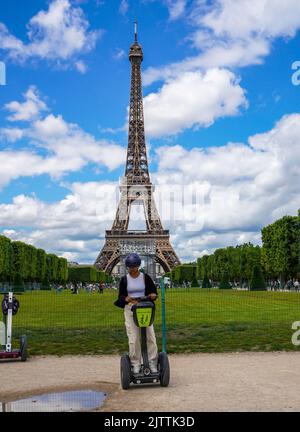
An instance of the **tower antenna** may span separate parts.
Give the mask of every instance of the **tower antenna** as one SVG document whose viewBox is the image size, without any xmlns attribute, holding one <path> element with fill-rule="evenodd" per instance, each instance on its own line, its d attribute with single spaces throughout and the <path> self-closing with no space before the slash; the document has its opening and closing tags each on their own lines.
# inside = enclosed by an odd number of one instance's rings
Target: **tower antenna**
<svg viewBox="0 0 300 432">
<path fill-rule="evenodd" d="M 137 19 L 135 19 L 134 24 L 134 30 L 135 38 L 135 42 L 137 42 L 138 38 L 138 34 L 137 36 L 138 30 L 138 24 Z"/>
</svg>

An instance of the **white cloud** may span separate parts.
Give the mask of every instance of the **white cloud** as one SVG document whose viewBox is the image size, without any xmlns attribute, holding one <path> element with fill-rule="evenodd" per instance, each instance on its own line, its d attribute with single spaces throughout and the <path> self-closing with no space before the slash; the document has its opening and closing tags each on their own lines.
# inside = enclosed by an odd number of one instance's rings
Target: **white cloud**
<svg viewBox="0 0 300 432">
<path fill-rule="evenodd" d="M 213 67 L 244 67 L 250 65 L 262 63 L 264 58 L 270 53 L 273 41 L 277 38 L 290 38 L 295 36 L 300 27 L 300 4 L 298 0 L 252 0 L 218 0 L 214 2 L 199 0 L 194 3 L 189 22 L 194 28 L 188 38 L 199 52 L 196 56 L 186 58 L 181 61 L 168 65 L 156 68 L 150 67 L 145 73 L 144 81 L 147 86 L 155 81 L 177 76 L 184 71 L 192 71 L 200 68 L 205 69 Z"/>
<path fill-rule="evenodd" d="M 82 74 L 85 74 L 87 71 L 87 65 L 82 61 L 77 61 L 75 64 L 76 69 Z"/>
<path fill-rule="evenodd" d="M 247 105 L 244 91 L 240 86 L 238 81 L 234 74 L 227 70 L 215 69 L 210 69 L 204 75 L 200 72 L 187 72 L 176 79 L 170 80 L 156 93 L 152 93 L 145 97 L 144 101 L 145 111 L 145 121 L 147 125 L 147 132 L 150 136 L 173 135 L 187 128 L 203 126 L 206 127 L 214 123 L 217 118 L 234 115 L 238 114 L 239 110 Z"/>
<path fill-rule="evenodd" d="M 129 1 L 127 0 L 121 0 L 119 7 L 119 11 L 122 15 L 126 15 L 127 12 L 129 8 Z"/>
<path fill-rule="evenodd" d="M 38 92 L 35 86 L 30 86 L 26 93 L 24 94 L 25 102 L 21 103 L 16 101 L 11 102 L 5 105 L 6 110 L 12 113 L 8 118 L 8 120 L 13 121 L 29 121 L 33 120 L 39 116 L 42 111 L 47 111 L 48 109 L 44 101 L 42 101 Z"/>
<path fill-rule="evenodd" d="M 300 182 L 300 170 L 298 163 L 300 156 L 300 148 L 298 142 L 298 138 L 300 131 L 300 114 L 292 114 L 282 118 L 270 132 L 250 137 L 248 144 L 236 143 L 230 143 L 225 146 L 203 149 L 195 148 L 187 150 L 180 146 L 161 147 L 157 151 L 159 162 L 158 178 L 160 183 L 168 183 L 170 178 L 185 185 L 195 183 L 203 187 L 203 203 L 201 211 L 204 221 L 204 230 L 222 231 L 243 230 L 250 231 L 269 222 L 273 219 L 287 213 L 293 215 L 299 206 L 300 194 L 298 186 Z"/>
<path fill-rule="evenodd" d="M 68 133 L 69 126 L 64 120 L 61 115 L 55 116 L 52 113 L 45 118 L 41 120 L 34 121 L 34 126 L 32 134 L 36 136 L 39 140 L 47 143 L 48 140 L 53 138 L 55 142 L 58 138 L 65 137 Z"/>
<path fill-rule="evenodd" d="M 92 163 L 106 167 L 111 171 L 123 164 L 126 156 L 126 149 L 113 142 L 106 140 L 99 140 L 84 131 L 76 124 L 66 122 L 61 115 L 55 115 L 51 113 L 43 117 L 41 111 L 46 110 L 46 105 L 37 97 L 38 91 L 32 87 L 25 94 L 27 98 L 24 103 L 14 102 L 7 104 L 6 108 L 13 114 L 8 118 L 12 121 L 28 120 L 28 126 L 21 128 L 0 128 L 0 138 L 3 143 L 17 143 L 22 138 L 27 144 L 27 148 L 14 150 L 5 148 L 0 153 L 0 159 L 2 167 L 0 174 L 0 187 L 7 185 L 10 181 L 22 176 L 35 176 L 48 173 L 53 179 L 57 179 L 70 172 L 78 171 L 88 164 Z M 39 149 L 43 149 L 42 154 Z"/>
<path fill-rule="evenodd" d="M 42 120 L 36 121 L 28 134 L 34 141 L 37 146 L 41 146 L 54 153 L 59 158 L 61 166 L 53 166 L 54 171 L 58 168 L 58 173 L 67 169 L 74 170 L 79 169 L 88 162 L 92 162 L 106 165 L 110 171 L 120 166 L 124 162 L 126 151 L 123 147 L 105 140 L 101 140 L 97 141 L 93 136 L 85 132 L 75 124 L 68 123 L 60 116 L 55 116 L 51 114 Z"/>
<path fill-rule="evenodd" d="M 0 130 L 0 141 L 2 140 L 6 140 L 13 143 L 19 140 L 23 137 L 23 133 L 22 129 L 16 128 L 3 128 L 1 129 Z"/>
<path fill-rule="evenodd" d="M 185 11 L 186 3 L 187 5 L 187 0 L 166 0 L 167 8 L 168 6 L 170 16 L 170 20 L 175 20 L 182 16 Z"/>
<path fill-rule="evenodd" d="M 34 58 L 46 59 L 54 62 L 58 65 L 69 65 L 75 62 L 75 66 L 81 73 L 84 68 L 84 63 L 74 61 L 78 55 L 92 50 L 101 34 L 101 30 L 93 31 L 89 30 L 89 24 L 81 8 L 72 6 L 70 0 L 52 0 L 47 11 L 41 10 L 34 16 L 30 20 L 27 26 L 28 44 L 12 35 L 4 24 L 0 22 L 0 49 L 5 50 L 9 58 L 18 61 L 23 62 L 29 59 Z"/>
<path fill-rule="evenodd" d="M 70 193 L 62 200 L 51 204 L 43 202 L 34 197 L 22 195 L 14 197 L 11 204 L 0 204 L 0 225 L 5 227 L 14 225 L 14 229 L 5 228 L 2 233 L 8 236 L 54 252 L 71 260 L 93 263 L 103 243 L 104 230 L 111 227 L 117 206 L 119 186 L 117 182 L 91 182 L 87 183 L 76 183 L 69 185 Z"/>
<path fill-rule="evenodd" d="M 199 53 L 193 56 L 185 58 L 177 62 L 157 67 L 150 67 L 144 72 L 143 81 L 146 86 L 158 81 L 165 81 L 157 92 L 145 98 L 145 109 L 149 111 L 150 130 L 154 128 L 153 135 L 158 136 L 179 131 L 194 125 L 205 126 L 210 123 L 202 120 L 201 100 L 197 102 L 197 86 L 191 102 L 192 85 L 188 86 L 186 95 L 183 90 L 180 98 L 174 98 L 177 89 L 182 87 L 182 77 L 205 74 L 211 74 L 211 69 L 221 69 L 224 75 L 224 68 L 230 69 L 238 67 L 245 67 L 250 65 L 261 64 L 272 49 L 272 42 L 277 38 L 290 38 L 295 36 L 300 26 L 300 4 L 298 0 L 287 0 L 283 2 L 278 0 L 240 0 L 218 0 L 214 2 L 203 0 L 197 0 L 189 5 L 188 20 L 193 29 L 186 38 Z M 241 105 L 236 99 L 238 89 L 240 91 L 240 97 L 244 97 L 244 93 L 239 85 L 230 85 L 228 96 L 230 101 L 237 101 L 236 109 Z M 216 87 L 219 91 L 219 102 L 223 102 L 222 81 L 222 73 L 216 79 Z M 221 115 L 218 103 L 214 106 L 217 115 L 212 114 L 212 122 Z M 179 4 L 170 0 L 168 4 L 179 8 Z M 182 6 L 182 12 L 187 16 L 186 5 Z M 231 115 L 240 111 L 233 108 Z M 192 107 L 189 114 L 187 106 Z M 243 101 L 239 102 L 244 105 Z"/>
<path fill-rule="evenodd" d="M 122 49 L 117 49 L 117 50 L 113 56 L 114 59 L 116 60 L 120 60 L 124 58 L 125 56 L 126 58 L 126 52 Z"/>
<path fill-rule="evenodd" d="M 283 2 L 279 0 L 253 0 L 250 2 L 247 0 L 218 0 L 207 14 L 201 16 L 201 13 L 197 18 L 198 22 L 205 25 L 207 28 L 211 29 L 216 36 L 245 39 L 255 36 L 261 36 L 269 38 L 284 36 L 294 37 L 299 28 L 300 22 L 300 3 L 296 0 L 286 0 Z"/>
<path fill-rule="evenodd" d="M 2 168 L 0 172 L 0 188 L 4 187 L 11 181 L 23 176 L 30 176 L 39 175 L 43 174 L 47 172 L 46 164 L 46 160 L 42 157 L 29 151 L 16 151 L 2 150 L 0 153 L 0 163 Z"/>
<path fill-rule="evenodd" d="M 143 81 L 146 86 L 151 84 L 156 81 L 165 80 L 176 78 L 182 74 L 191 71 L 206 70 L 210 68 L 223 67 L 231 68 L 237 66 L 243 67 L 262 63 L 264 57 L 269 54 L 269 44 L 267 41 L 259 39 L 253 39 L 248 41 L 226 42 L 219 45 L 215 45 L 198 56 L 188 57 L 179 62 L 172 63 L 168 65 L 156 68 L 150 67 L 146 70 L 143 76 Z"/>
</svg>

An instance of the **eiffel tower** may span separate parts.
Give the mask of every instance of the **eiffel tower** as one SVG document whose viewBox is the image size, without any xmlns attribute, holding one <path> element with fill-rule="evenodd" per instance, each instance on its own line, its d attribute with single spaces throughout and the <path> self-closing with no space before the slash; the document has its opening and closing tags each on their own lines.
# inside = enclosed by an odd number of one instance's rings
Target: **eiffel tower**
<svg viewBox="0 0 300 432">
<path fill-rule="evenodd" d="M 105 243 L 94 264 L 97 269 L 110 273 L 119 261 L 130 252 L 134 251 L 142 255 L 153 257 L 153 262 L 159 263 L 165 272 L 169 271 L 181 262 L 170 244 L 169 230 L 164 230 L 153 198 L 154 187 L 150 180 L 145 139 L 142 88 L 141 65 L 143 58 L 143 52 L 137 36 L 137 25 L 135 21 L 135 39 L 130 48 L 129 59 L 131 63 L 131 83 L 127 158 L 124 176 L 120 185 L 120 199 L 115 218 L 111 230 L 106 230 Z M 143 205 L 146 225 L 146 230 L 142 231 L 136 230 L 132 231 L 128 230 L 130 212 L 133 203 Z"/>
</svg>

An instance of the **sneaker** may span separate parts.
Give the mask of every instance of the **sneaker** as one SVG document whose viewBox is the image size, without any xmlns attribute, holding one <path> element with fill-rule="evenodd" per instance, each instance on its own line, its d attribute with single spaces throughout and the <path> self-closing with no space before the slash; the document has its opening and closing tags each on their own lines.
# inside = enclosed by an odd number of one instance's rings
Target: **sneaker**
<svg viewBox="0 0 300 432">
<path fill-rule="evenodd" d="M 150 364 L 149 365 L 151 372 L 152 373 L 156 373 L 158 372 L 157 365 L 154 363 Z"/>
<path fill-rule="evenodd" d="M 138 374 L 140 371 L 140 365 L 134 365 L 132 369 L 132 370 L 134 374 Z"/>
</svg>

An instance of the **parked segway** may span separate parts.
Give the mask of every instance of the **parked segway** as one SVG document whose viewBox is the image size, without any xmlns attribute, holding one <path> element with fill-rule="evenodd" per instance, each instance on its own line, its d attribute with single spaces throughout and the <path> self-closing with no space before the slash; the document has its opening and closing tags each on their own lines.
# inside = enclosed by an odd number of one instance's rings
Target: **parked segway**
<svg viewBox="0 0 300 432">
<path fill-rule="evenodd" d="M 128 354 L 124 354 L 121 358 L 121 384 L 123 389 L 128 389 L 131 382 L 135 384 L 154 383 L 160 382 L 161 386 L 165 387 L 169 386 L 170 372 L 168 357 L 166 352 L 160 352 L 158 356 L 158 372 L 153 373 L 150 369 L 149 364 L 147 346 L 147 338 L 146 334 L 147 328 L 153 324 L 155 312 L 155 306 L 149 299 L 149 297 L 143 297 L 137 298 L 138 303 L 132 306 L 133 317 L 135 325 L 140 328 L 141 349 L 143 362 L 139 373 L 133 373 L 131 369 L 131 362 Z"/>
<path fill-rule="evenodd" d="M 21 361 L 25 362 L 27 359 L 27 339 L 25 335 L 20 337 L 20 347 L 17 351 L 12 349 L 12 319 L 13 315 L 16 315 L 19 309 L 19 301 L 14 297 L 12 292 L 10 292 L 5 294 L 2 303 L 2 311 L 4 319 L 3 321 L 5 330 L 4 343 L 0 352 L 0 359 L 21 358 Z"/>
</svg>

